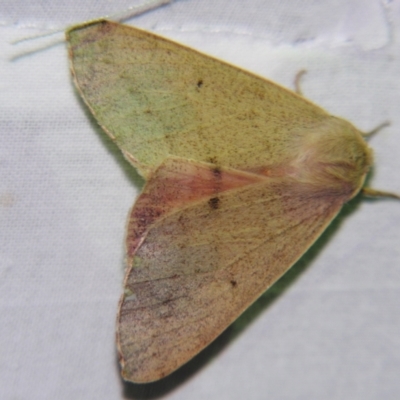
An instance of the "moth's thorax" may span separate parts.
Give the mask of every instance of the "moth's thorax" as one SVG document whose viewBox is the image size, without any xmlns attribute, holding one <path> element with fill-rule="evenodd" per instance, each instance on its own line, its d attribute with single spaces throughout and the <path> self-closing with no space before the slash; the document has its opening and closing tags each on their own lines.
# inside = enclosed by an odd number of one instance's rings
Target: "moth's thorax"
<svg viewBox="0 0 400 400">
<path fill-rule="evenodd" d="M 327 191 L 332 192 L 351 198 L 360 190 L 373 160 L 372 151 L 367 145 L 360 131 L 348 122 L 342 119 L 330 116 L 319 124 L 307 129 L 302 129 L 296 141 L 298 146 L 298 155 L 290 165 L 292 169 L 291 175 L 303 182 L 318 186 Z"/>
</svg>

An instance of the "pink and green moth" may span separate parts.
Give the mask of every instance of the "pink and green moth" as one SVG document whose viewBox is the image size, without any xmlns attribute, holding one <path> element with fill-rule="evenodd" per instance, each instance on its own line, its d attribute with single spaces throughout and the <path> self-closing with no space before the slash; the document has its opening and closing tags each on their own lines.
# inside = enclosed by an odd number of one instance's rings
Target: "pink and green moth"
<svg viewBox="0 0 400 400">
<path fill-rule="evenodd" d="M 126 235 L 127 269 L 117 320 L 117 345 L 124 379 L 139 383 L 151 382 L 166 376 L 187 362 L 212 341 L 300 258 L 322 233 L 343 206 L 361 190 L 371 195 L 392 195 L 362 187 L 373 160 L 372 152 L 364 140 L 365 135 L 347 121 L 333 116 L 301 96 L 274 83 L 184 46 L 142 30 L 105 20 L 99 20 L 72 27 L 67 32 L 72 72 L 78 91 L 98 122 L 147 182 L 130 213 Z"/>
</svg>

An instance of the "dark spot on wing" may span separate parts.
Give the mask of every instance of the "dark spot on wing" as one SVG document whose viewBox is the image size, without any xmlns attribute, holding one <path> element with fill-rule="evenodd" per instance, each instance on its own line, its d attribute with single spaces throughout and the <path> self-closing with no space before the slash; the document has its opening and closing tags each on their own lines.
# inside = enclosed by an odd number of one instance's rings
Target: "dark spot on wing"
<svg viewBox="0 0 400 400">
<path fill-rule="evenodd" d="M 222 173 L 220 168 L 218 167 L 214 167 L 213 169 L 212 167 L 212 172 L 215 178 L 217 179 L 221 179 L 221 175 Z"/>
<path fill-rule="evenodd" d="M 107 34 L 116 28 L 115 27 L 113 24 L 106 20 L 101 20 L 103 21 L 98 22 L 99 31 L 100 31 L 102 35 Z"/>
<path fill-rule="evenodd" d="M 214 209 L 218 209 L 220 204 L 220 199 L 217 197 L 213 197 L 208 200 L 208 205 L 209 203 L 210 208 Z"/>
</svg>

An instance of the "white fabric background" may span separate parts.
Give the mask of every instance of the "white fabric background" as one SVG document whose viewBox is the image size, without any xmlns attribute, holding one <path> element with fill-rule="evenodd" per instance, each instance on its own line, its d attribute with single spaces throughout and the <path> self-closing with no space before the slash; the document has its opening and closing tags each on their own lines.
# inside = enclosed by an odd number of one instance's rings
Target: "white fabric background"
<svg viewBox="0 0 400 400">
<path fill-rule="evenodd" d="M 0 398 L 8 400 L 65 399 L 294 399 L 398 399 L 400 395 L 400 202 L 388 200 L 372 201 L 358 198 L 351 202 L 313 248 L 290 271 L 211 346 L 176 373 L 160 382 L 143 386 L 123 383 L 119 376 L 114 340 L 115 317 L 123 276 L 125 218 L 143 182 L 96 125 L 78 99 L 70 79 L 65 46 L 62 42 L 29 54 L 54 38 L 12 46 L 12 40 L 125 9 L 132 1 L 1 0 L 0 9 L 0 175 Z M 377 160 L 370 186 L 400 193 L 400 0 L 303 0 L 177 0 L 169 5 L 132 19 L 130 23 L 163 34 L 291 87 L 295 73 L 304 68 L 308 70 L 302 86 L 306 96 L 336 115 L 347 118 L 364 131 L 388 119 L 393 124 L 370 140 Z"/>
</svg>

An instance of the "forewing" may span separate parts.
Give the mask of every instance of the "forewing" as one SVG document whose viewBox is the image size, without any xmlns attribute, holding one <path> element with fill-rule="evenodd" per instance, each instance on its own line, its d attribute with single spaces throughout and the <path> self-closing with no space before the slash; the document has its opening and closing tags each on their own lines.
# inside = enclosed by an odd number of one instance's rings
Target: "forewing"
<svg viewBox="0 0 400 400">
<path fill-rule="evenodd" d="M 318 125 L 329 116 L 324 111 L 301 97 L 271 82 L 176 43 L 135 28 L 107 21 L 98 21 L 74 27 L 67 31 L 72 69 L 78 89 L 99 123 L 115 141 L 130 162 L 135 165 L 146 178 L 170 155 L 248 171 L 252 171 L 285 161 L 299 150 L 293 148 L 293 139 L 306 133 L 307 129 Z"/>
<path fill-rule="evenodd" d="M 273 179 L 264 177 L 258 180 L 250 178 L 242 184 L 213 195 L 200 194 L 197 199 L 194 192 L 185 203 L 166 207 L 166 211 L 149 222 L 144 229 L 138 231 L 141 241 L 132 256 L 133 266 L 128 271 L 125 283 L 125 294 L 121 300 L 118 321 L 118 345 L 125 379 L 137 382 L 147 382 L 159 379 L 167 375 L 189 360 L 212 341 L 295 262 L 317 238 L 340 209 L 343 200 L 287 178 Z M 158 171 L 149 183 L 150 192 L 163 187 L 166 174 Z M 151 210 L 151 201 L 143 201 L 140 196 L 131 216 L 141 215 L 141 208 Z M 142 196 L 148 199 L 152 197 L 146 187 Z M 140 222 L 133 222 L 132 230 L 140 227 Z M 227 175 L 234 176 L 235 172 L 231 170 Z M 179 184 L 179 173 L 174 178 Z M 211 177 L 207 185 L 212 186 Z M 187 180 L 187 172 L 182 179 Z M 177 189 L 177 199 L 181 195 Z"/>
</svg>

